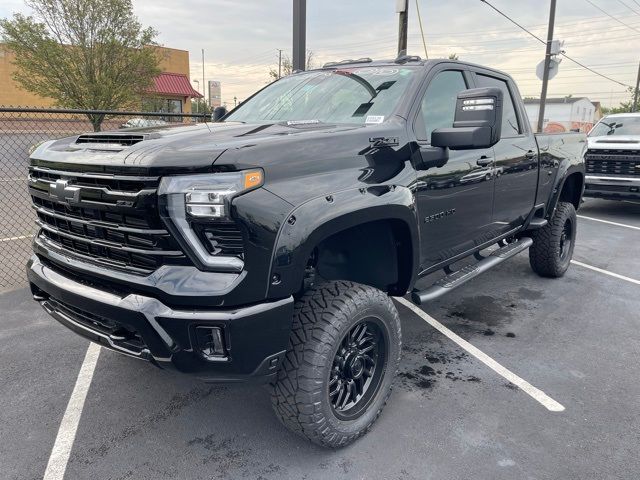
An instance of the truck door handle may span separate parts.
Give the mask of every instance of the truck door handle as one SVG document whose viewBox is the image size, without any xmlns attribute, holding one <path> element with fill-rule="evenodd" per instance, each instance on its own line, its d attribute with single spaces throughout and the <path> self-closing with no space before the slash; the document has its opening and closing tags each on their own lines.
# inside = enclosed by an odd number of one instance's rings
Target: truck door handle
<svg viewBox="0 0 640 480">
<path fill-rule="evenodd" d="M 493 158 L 488 157 L 484 155 L 480 157 L 476 162 L 478 166 L 486 166 L 492 163 L 493 162 Z"/>
</svg>

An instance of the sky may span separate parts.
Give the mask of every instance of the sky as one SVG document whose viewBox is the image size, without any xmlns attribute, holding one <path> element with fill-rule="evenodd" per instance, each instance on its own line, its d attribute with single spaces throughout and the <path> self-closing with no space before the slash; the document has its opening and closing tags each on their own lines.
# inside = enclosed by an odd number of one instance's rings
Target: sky
<svg viewBox="0 0 640 480">
<path fill-rule="evenodd" d="M 292 0 L 133 0 L 135 13 L 143 24 L 159 31 L 158 43 L 168 47 L 188 50 L 190 54 L 191 78 L 202 82 L 202 48 L 205 50 L 205 80 L 222 81 L 222 100 L 230 105 L 244 99 L 269 81 L 269 68 L 277 68 L 279 48 L 290 57 L 292 40 Z M 416 1 L 420 9 L 429 58 L 440 58 L 456 52 L 460 59 L 500 69 L 514 76 L 523 96 L 540 96 L 541 84 L 535 73 L 536 66 L 544 57 L 545 45 L 503 18 L 480 0 L 409 0 L 409 22 L 408 53 L 426 57 L 416 13 Z M 640 60 L 640 0 L 558 0 L 555 39 L 564 40 L 564 49 L 567 55 L 622 84 L 634 86 Z M 395 57 L 397 46 L 398 17 L 395 11 L 395 0 L 307 0 L 307 49 L 313 51 L 315 67 L 329 61 L 363 57 L 378 59 Z M 609 107 L 629 98 L 622 85 L 594 74 L 564 58 L 558 74 L 549 84 L 549 96 L 585 96 Z M 538 36 L 546 39 L 550 0 L 488 0 L 496 7 Z M 0 17 L 6 17 L 17 11 L 29 13 L 23 2 L 16 0 L 3 0 L 0 6 Z"/>
</svg>

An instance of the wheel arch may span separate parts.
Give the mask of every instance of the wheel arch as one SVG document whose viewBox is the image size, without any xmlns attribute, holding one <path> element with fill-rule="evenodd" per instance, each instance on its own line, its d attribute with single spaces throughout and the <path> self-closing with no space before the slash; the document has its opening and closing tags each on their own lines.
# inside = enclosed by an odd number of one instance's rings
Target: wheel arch
<svg viewBox="0 0 640 480">
<path fill-rule="evenodd" d="M 569 169 L 558 184 L 553 193 L 549 207 L 546 211 L 548 219 L 552 217 L 559 202 L 567 202 L 572 203 L 577 211 L 579 209 L 582 196 L 584 191 L 585 177 L 583 169 L 573 168 L 575 169 Z"/>
<path fill-rule="evenodd" d="M 305 277 L 312 270 L 326 280 L 349 280 L 383 289 L 393 295 L 403 295 L 414 283 L 419 263 L 419 239 L 416 211 L 411 191 L 404 187 L 386 187 L 382 189 L 361 189 L 342 192 L 310 201 L 293 210 L 279 233 L 274 252 L 269 280 L 268 296 L 272 297 L 299 293 L 304 289 Z"/>
</svg>

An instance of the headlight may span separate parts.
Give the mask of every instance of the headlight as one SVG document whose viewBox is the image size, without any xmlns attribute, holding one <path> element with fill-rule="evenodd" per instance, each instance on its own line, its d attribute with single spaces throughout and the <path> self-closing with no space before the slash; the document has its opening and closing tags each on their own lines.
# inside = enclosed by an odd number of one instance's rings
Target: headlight
<svg viewBox="0 0 640 480">
<path fill-rule="evenodd" d="M 206 266 L 221 271 L 241 271 L 244 265 L 243 259 L 236 257 L 211 254 L 202 244 L 191 224 L 204 225 L 212 222 L 231 221 L 231 200 L 238 195 L 262 186 L 264 182 L 264 172 L 258 169 L 236 172 L 228 172 L 167 177 L 162 178 L 158 191 L 160 201 L 164 203 L 171 221 L 182 238 L 201 262 Z"/>
</svg>

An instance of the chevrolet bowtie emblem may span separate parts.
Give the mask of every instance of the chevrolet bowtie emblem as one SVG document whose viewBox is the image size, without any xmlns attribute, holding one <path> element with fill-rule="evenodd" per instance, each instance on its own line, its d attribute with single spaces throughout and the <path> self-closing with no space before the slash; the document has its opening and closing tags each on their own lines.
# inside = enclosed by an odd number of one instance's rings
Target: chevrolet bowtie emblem
<svg viewBox="0 0 640 480">
<path fill-rule="evenodd" d="M 80 200 L 80 188 L 69 185 L 69 180 L 59 179 L 54 183 L 50 184 L 49 191 L 50 196 L 62 203 L 78 203 Z"/>
</svg>

